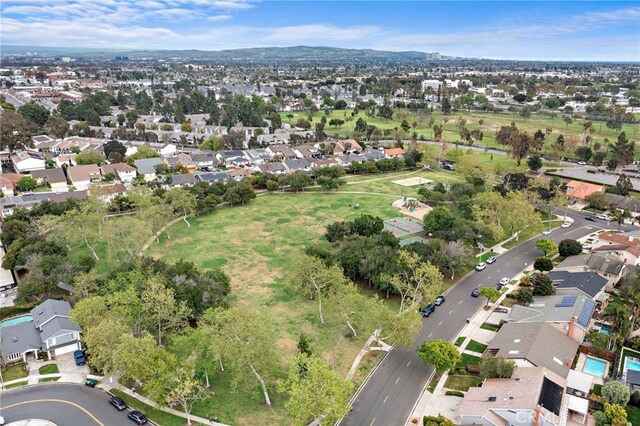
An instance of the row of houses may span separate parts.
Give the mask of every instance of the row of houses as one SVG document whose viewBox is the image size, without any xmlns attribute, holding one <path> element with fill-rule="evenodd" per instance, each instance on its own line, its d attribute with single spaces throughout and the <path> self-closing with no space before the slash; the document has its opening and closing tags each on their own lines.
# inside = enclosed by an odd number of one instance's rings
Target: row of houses
<svg viewBox="0 0 640 426">
<path fill-rule="evenodd" d="M 601 315 L 610 299 L 609 295 L 617 281 L 624 275 L 637 272 L 636 263 L 629 261 L 630 251 L 637 251 L 637 239 L 628 235 L 603 232 L 598 237 L 598 249 L 565 259 L 548 274 L 555 290 L 555 295 L 534 297 L 533 302 L 525 306 L 515 305 L 506 313 L 500 314 L 503 324 L 484 350 L 483 356 L 504 358 L 513 361 L 517 367 L 511 378 L 486 379 L 481 386 L 468 389 L 457 411 L 458 424 L 495 426 L 514 425 L 589 425 L 589 393 L 596 384 L 602 385 L 608 373 L 608 368 L 596 371 L 587 367 L 587 360 L 596 357 L 588 354 L 589 343 L 584 340 L 590 330 L 607 330 Z M 611 360 L 595 359 L 607 367 Z"/>
</svg>

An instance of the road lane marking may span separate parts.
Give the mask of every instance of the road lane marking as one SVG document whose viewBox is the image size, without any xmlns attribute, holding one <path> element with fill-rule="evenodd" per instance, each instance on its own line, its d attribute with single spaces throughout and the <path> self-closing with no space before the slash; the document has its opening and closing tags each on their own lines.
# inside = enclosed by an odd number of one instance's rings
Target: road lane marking
<svg viewBox="0 0 640 426">
<path fill-rule="evenodd" d="M 383 399 L 383 404 L 385 404 L 388 398 L 388 395 L 387 397 L 385 397 L 384 401 Z"/>
<path fill-rule="evenodd" d="M 376 419 L 374 418 L 371 422 L 369 426 L 373 426 L 373 424 L 374 424 Z"/>
<path fill-rule="evenodd" d="M 459 304 L 462 304 L 462 300 L 461 301 L 460 299 Z"/>
<path fill-rule="evenodd" d="M 428 337 L 429 338 L 431 338 L 433 333 L 430 333 Z"/>
<path fill-rule="evenodd" d="M 452 314 L 453 310 L 450 310 L 448 314 L 448 315 Z"/>
<path fill-rule="evenodd" d="M 440 321 L 438 325 L 442 325 L 443 323 L 443 321 Z"/>
<path fill-rule="evenodd" d="M 399 381 L 401 379 L 399 378 L 401 377 L 398 377 L 395 382 L 396 385 Z"/>
<path fill-rule="evenodd" d="M 40 399 L 38 400 L 33 400 L 20 402 L 10 405 L 2 407 L 4 411 L 5 410 L 17 406 L 33 403 L 40 403 L 45 402 L 60 403 L 67 404 L 79 409 L 83 412 L 100 426 L 105 426 L 104 423 L 100 422 L 96 417 L 87 410 L 81 406 L 72 402 L 63 400 L 55 399 Z"/>
<path fill-rule="evenodd" d="M 497 269 L 496 273 L 497 272 L 500 272 L 501 270 L 502 269 Z"/>
<path fill-rule="evenodd" d="M 411 361 L 409 361 L 406 365 L 408 368 L 411 363 Z"/>
<path fill-rule="evenodd" d="M 518 257 L 515 257 L 514 260 L 515 260 L 519 259 L 519 255 Z"/>
</svg>

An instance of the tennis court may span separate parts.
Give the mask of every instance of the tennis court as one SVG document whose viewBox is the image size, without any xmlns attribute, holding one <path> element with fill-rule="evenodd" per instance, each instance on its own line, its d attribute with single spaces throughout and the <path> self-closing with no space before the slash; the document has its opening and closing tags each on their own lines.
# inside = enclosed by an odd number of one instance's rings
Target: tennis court
<svg viewBox="0 0 640 426">
<path fill-rule="evenodd" d="M 421 225 L 417 223 L 401 217 L 392 218 L 384 220 L 384 230 L 392 233 L 395 237 L 399 238 L 420 233 L 424 231 L 424 229 Z"/>
</svg>

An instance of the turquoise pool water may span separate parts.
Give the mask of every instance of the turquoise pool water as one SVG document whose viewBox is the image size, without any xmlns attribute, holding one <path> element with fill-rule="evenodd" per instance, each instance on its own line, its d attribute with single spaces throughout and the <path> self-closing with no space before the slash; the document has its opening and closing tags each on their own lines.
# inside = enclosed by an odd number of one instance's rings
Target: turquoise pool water
<svg viewBox="0 0 640 426">
<path fill-rule="evenodd" d="M 23 323 L 21 322 L 33 321 L 32 316 L 30 315 L 23 315 L 25 316 L 21 316 L 8 319 L 1 322 L 0 323 L 0 327 L 8 326 L 16 324 Z"/>
<path fill-rule="evenodd" d="M 640 371 L 640 361 L 627 357 L 625 359 L 624 371 L 631 370 Z"/>
<path fill-rule="evenodd" d="M 600 377 L 604 377 L 606 372 L 608 363 L 605 361 L 596 358 L 588 357 L 587 356 L 583 371 L 584 372 L 593 376 Z"/>
</svg>

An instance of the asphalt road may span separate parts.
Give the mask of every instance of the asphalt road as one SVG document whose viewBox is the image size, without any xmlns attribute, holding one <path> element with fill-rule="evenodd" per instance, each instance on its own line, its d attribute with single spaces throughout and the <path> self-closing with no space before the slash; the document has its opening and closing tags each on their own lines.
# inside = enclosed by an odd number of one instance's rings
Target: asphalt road
<svg viewBox="0 0 640 426">
<path fill-rule="evenodd" d="M 100 426 L 133 425 L 134 423 L 126 417 L 128 411 L 118 412 L 115 408 L 108 404 L 109 395 L 101 390 L 87 387 L 83 385 L 48 383 L 17 388 L 3 392 L 0 398 L 0 413 L 7 423 L 24 419 L 39 419 L 48 420 L 60 426 L 72 425 L 77 426 Z"/>
<path fill-rule="evenodd" d="M 520 244 L 497 257 L 497 261 L 482 271 L 475 271 L 462 280 L 446 294 L 446 301 L 424 320 L 424 325 L 411 350 L 396 348 L 389 353 L 353 402 L 352 411 L 341 421 L 340 426 L 404 426 L 416 402 L 434 370 L 432 366 L 425 366 L 414 348 L 425 341 L 436 339 L 455 340 L 466 324 L 466 319 L 472 317 L 485 303 L 485 298 L 471 298 L 470 293 L 474 287 L 491 286 L 504 277 L 513 278 L 542 254 L 535 246 L 536 241 L 544 236 L 541 235 Z M 591 222 L 584 219 L 585 215 L 569 211 L 568 216 L 575 220 L 569 228 L 558 228 L 545 238 L 552 238 L 558 242 L 564 239 L 577 239 L 603 228 L 616 228 L 617 224 L 608 225 L 603 221 Z M 620 228 L 633 228 L 627 225 Z"/>
</svg>

